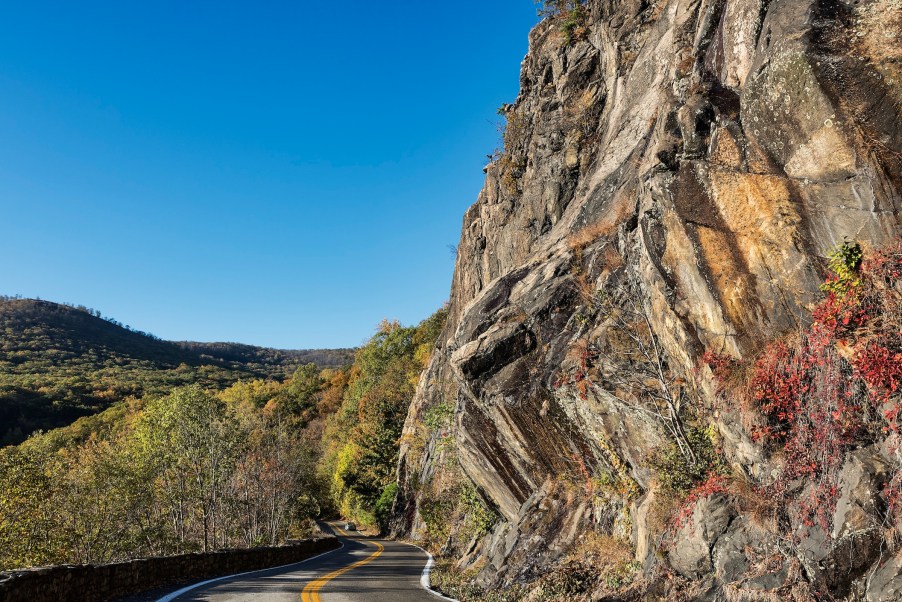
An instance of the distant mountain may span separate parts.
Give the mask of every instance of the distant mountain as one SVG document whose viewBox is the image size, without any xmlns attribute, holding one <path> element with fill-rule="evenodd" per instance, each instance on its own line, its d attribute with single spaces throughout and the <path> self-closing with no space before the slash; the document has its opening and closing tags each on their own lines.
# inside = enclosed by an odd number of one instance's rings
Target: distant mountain
<svg viewBox="0 0 902 602">
<path fill-rule="evenodd" d="M 198 355 L 202 358 L 253 366 L 269 367 L 284 366 L 292 371 L 299 365 L 314 363 L 321 368 L 336 368 L 348 365 L 353 361 L 354 350 L 345 348 L 334 349 L 286 350 L 260 347 L 237 343 L 219 342 L 207 343 L 182 341 L 175 344 Z"/>
<path fill-rule="evenodd" d="M 300 365 L 312 362 L 325 369 L 352 363 L 353 350 L 278 350 L 233 343 L 170 342 L 105 319 L 92 310 L 39 300 L 0 298 L 0 445 L 20 442 L 35 430 L 61 427 L 82 416 L 95 413 L 126 397 L 165 393 L 173 387 L 195 382 L 211 388 L 223 388 L 240 379 L 287 377 Z"/>
</svg>

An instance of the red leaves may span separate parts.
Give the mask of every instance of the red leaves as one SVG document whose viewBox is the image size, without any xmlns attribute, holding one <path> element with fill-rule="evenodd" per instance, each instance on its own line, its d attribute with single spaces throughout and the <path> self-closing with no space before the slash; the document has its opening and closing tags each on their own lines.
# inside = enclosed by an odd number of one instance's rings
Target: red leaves
<svg viewBox="0 0 902 602">
<path fill-rule="evenodd" d="M 801 394 L 809 390 L 804 358 L 800 357 L 799 350 L 790 348 L 785 341 L 778 341 L 768 347 L 756 362 L 753 374 L 749 386 L 752 396 L 761 412 L 772 420 L 761 432 L 753 433 L 757 440 L 763 437 L 773 438 L 780 441 L 784 440 L 789 428 L 795 420 L 801 406 L 800 399 Z"/>
<path fill-rule="evenodd" d="M 882 494 L 887 503 L 890 514 L 897 517 L 902 506 L 902 472 L 896 471 L 892 478 L 886 483 L 883 489 Z"/>
<path fill-rule="evenodd" d="M 861 273 L 872 280 L 879 280 L 885 284 L 894 285 L 902 279 L 902 238 L 883 248 L 873 251 L 862 261 Z"/>
<path fill-rule="evenodd" d="M 752 429 L 752 438 L 782 449 L 784 461 L 783 472 L 769 489 L 770 494 L 789 502 L 791 484 L 802 477 L 814 484 L 796 506 L 800 523 L 810 526 L 819 525 L 827 532 L 838 494 L 837 481 L 846 453 L 868 432 L 874 432 L 881 418 L 886 420 L 884 430 L 898 431 L 902 417 L 902 289 L 899 278 L 902 273 L 902 240 L 889 247 L 873 253 L 861 263 L 861 269 L 852 277 L 828 279 L 824 289 L 828 294 L 813 312 L 814 323 L 796 338 L 777 341 L 768 346 L 756 360 L 748 385 L 749 396 L 767 423 Z M 705 354 L 704 359 L 716 373 L 722 364 L 714 354 Z"/>
<path fill-rule="evenodd" d="M 857 373 L 867 384 L 872 396 L 881 401 L 886 401 L 902 387 L 902 353 L 895 352 L 878 343 L 870 343 L 857 356 L 854 363 Z"/>
<path fill-rule="evenodd" d="M 723 382 L 729 378 L 737 365 L 737 360 L 730 355 L 722 354 L 711 351 L 706 351 L 702 357 L 702 362 L 708 366 L 718 381 Z"/>
<path fill-rule="evenodd" d="M 568 375 L 563 373 L 559 374 L 552 386 L 556 390 L 565 386 L 572 386 L 583 400 L 587 399 L 594 383 L 591 378 L 590 372 L 600 356 L 600 352 L 595 348 L 584 342 L 575 346 L 573 350 L 576 354 L 576 358 L 578 366 L 575 371 Z"/>
<path fill-rule="evenodd" d="M 888 341 L 869 342 L 864 348 L 857 353 L 853 363 L 857 377 L 866 383 L 869 394 L 875 407 L 882 409 L 883 415 L 888 425 L 887 430 L 899 431 L 899 419 L 902 412 L 902 402 L 899 398 L 900 389 L 902 389 L 902 353 L 889 349 L 886 345 Z"/>
<path fill-rule="evenodd" d="M 691 490 L 689 494 L 685 499 L 674 521 L 676 528 L 681 528 L 687 524 L 693 513 L 696 505 L 699 500 L 719 493 L 727 493 L 727 482 L 724 476 L 716 474 L 711 474 L 706 481 Z"/>
</svg>

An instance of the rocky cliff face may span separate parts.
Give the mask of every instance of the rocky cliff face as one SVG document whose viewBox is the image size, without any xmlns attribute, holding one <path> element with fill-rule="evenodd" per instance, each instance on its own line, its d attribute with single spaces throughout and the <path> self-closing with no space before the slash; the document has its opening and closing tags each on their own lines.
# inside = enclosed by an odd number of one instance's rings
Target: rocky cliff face
<svg viewBox="0 0 902 602">
<path fill-rule="evenodd" d="M 859 545 L 850 540 L 798 544 L 788 556 L 803 554 L 798 571 L 783 561 L 750 577 L 753 554 L 775 554 L 783 545 L 774 531 L 733 509 L 724 495 L 710 495 L 694 507 L 695 519 L 661 540 L 660 475 L 650 458 L 692 434 L 675 432 L 693 420 L 715 430 L 725 463 L 751 480 L 767 479 L 774 465 L 728 406 L 715 409 L 715 384 L 698 360 L 706 350 L 747 359 L 765 342 L 809 322 L 825 273 L 825 256 L 846 238 L 879 247 L 901 233 L 902 2 L 894 0 L 606 0 L 540 23 L 530 34 L 530 49 L 522 65 L 520 96 L 508 107 L 504 154 L 487 166 L 485 187 L 464 218 L 447 326 L 420 385 L 405 428 L 394 522 L 396 532 L 429 536 L 423 510 L 455 479 L 467 478 L 498 518 L 488 533 L 453 527 L 432 540 L 479 584 L 492 586 L 531 581 L 579 545 L 589 531 L 630 543 L 639 571 L 651 576 L 661 566 L 696 584 L 696 598 L 749 600 L 801 582 L 887 601 L 902 587 L 899 565 L 868 551 L 842 562 Z M 853 484 L 865 489 L 883 461 L 864 450 L 848 458 L 845 501 L 854 506 Z M 436 408 L 454 408 L 448 428 L 424 428 Z"/>
</svg>

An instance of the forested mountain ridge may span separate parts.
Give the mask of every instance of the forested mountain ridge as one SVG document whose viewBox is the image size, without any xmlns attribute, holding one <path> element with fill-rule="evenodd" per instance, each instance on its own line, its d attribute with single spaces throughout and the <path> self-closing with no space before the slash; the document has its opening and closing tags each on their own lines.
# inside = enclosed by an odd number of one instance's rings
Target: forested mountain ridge
<svg viewBox="0 0 902 602">
<path fill-rule="evenodd" d="M 69 426 L 33 435 L 21 444 L 0 448 L 0 570 L 47 564 L 98 562 L 212 549 L 273 544 L 311 532 L 312 518 L 340 513 L 364 526 L 384 525 L 396 489 L 395 476 L 402 425 L 418 379 L 445 321 L 442 309 L 413 328 L 384 320 L 373 337 L 356 351 L 350 366 L 321 370 L 312 362 L 299 367 L 287 379 L 244 379 L 225 388 L 192 384 L 173 388 L 168 394 L 130 398 L 94 415 L 82 417 Z"/>
<path fill-rule="evenodd" d="M 350 364 L 353 358 L 354 349 L 349 348 L 288 350 L 262 347 L 244 344 L 227 342 L 208 342 L 178 341 L 173 344 L 199 355 L 203 359 L 235 363 L 251 367 L 260 366 L 260 369 L 267 372 L 272 371 L 274 376 L 279 376 L 277 368 L 281 366 L 284 377 L 288 375 L 299 365 L 313 363 L 322 369 L 329 368 L 339 368 Z"/>
<path fill-rule="evenodd" d="M 174 387 L 192 383 L 219 390 L 241 379 L 288 377 L 299 365 L 313 362 L 323 369 L 350 364 L 354 350 L 279 350 L 229 343 L 169 342 L 100 317 L 100 312 L 41 300 L 1 298 L 0 303 L 0 444 L 19 442 L 35 430 L 64 426 L 79 417 L 98 412 L 125 398 L 164 394 Z"/>
</svg>

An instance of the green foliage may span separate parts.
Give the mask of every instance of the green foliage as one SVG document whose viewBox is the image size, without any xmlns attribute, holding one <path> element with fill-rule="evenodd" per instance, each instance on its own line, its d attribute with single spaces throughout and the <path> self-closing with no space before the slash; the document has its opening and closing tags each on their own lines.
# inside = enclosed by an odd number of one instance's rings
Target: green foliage
<svg viewBox="0 0 902 602">
<path fill-rule="evenodd" d="M 582 8 L 582 0 L 536 0 L 536 4 L 540 5 L 538 11 L 539 16 L 550 16 L 554 17 Z"/>
<path fill-rule="evenodd" d="M 179 342 L 174 343 L 179 347 L 206 358 L 236 366 L 244 366 L 252 371 L 280 378 L 290 373 L 293 367 L 313 363 L 321 369 L 335 369 L 347 367 L 352 362 L 354 350 L 346 348 L 334 349 L 320 349 L 286 350 L 259 347 L 245 344 L 221 342 L 210 343 L 204 342 Z"/>
<path fill-rule="evenodd" d="M 386 501 L 383 497 L 394 482 L 403 424 L 419 378 L 444 324 L 447 311 L 441 310 L 416 327 L 403 327 L 396 322 L 383 322 L 369 342 L 357 351 L 341 406 L 326 426 L 323 437 L 324 456 L 321 471 L 324 480 L 330 483 L 332 502 L 338 512 L 363 524 L 379 526 Z"/>
<path fill-rule="evenodd" d="M 58 462 L 46 448 L 36 445 L 28 445 L 21 449 L 13 448 L 0 449 L 0 568 L 22 565 L 43 565 L 58 561 L 61 557 L 61 546 L 54 528 L 55 509 L 53 504 L 54 492 L 60 471 Z"/>
<path fill-rule="evenodd" d="M 461 485 L 458 495 L 458 510 L 464 514 L 464 521 L 461 533 L 464 539 L 485 535 L 499 519 L 498 514 L 487 505 L 474 486 L 470 482 L 466 482 Z"/>
<path fill-rule="evenodd" d="M 697 485 L 707 480 L 710 476 L 726 473 L 726 465 L 719 448 L 720 444 L 719 435 L 715 425 L 711 424 L 704 428 L 686 427 L 686 439 L 695 456 L 695 462 L 690 461 L 674 442 L 670 442 L 653 456 L 650 463 L 657 472 L 661 484 L 666 491 L 680 495 L 685 495 Z"/>
<path fill-rule="evenodd" d="M 357 351 L 349 369 L 320 371 L 312 362 L 299 366 L 283 383 L 260 378 L 238 379 L 238 370 L 221 379 L 220 366 L 182 364 L 172 369 L 198 383 L 181 386 L 150 358 L 129 374 L 131 391 L 158 392 L 128 399 L 58 430 L 36 434 L 20 445 L 0 450 L 0 570 L 37 564 L 110 561 L 134 557 L 276 543 L 288 535 L 307 532 L 311 517 L 338 511 L 367 525 L 385 524 L 397 491 L 395 476 L 402 427 L 418 380 L 444 324 L 446 313 L 443 309 L 413 329 L 386 322 L 366 346 Z M 72 360 L 60 374 L 80 371 L 79 361 L 112 361 L 110 376 L 121 376 L 131 360 L 114 344 L 101 353 L 77 337 L 78 328 L 68 324 L 65 337 L 56 331 L 43 340 L 44 327 L 21 335 L 6 347 L 24 346 L 19 355 L 23 388 L 37 386 L 40 381 L 25 378 L 35 366 L 54 361 L 37 351 L 53 348 L 61 340 L 88 347 L 71 350 Z M 195 353 L 127 330 L 125 337 L 144 337 L 160 353 Z M 96 381 L 96 371 L 81 380 L 88 391 L 114 380 Z M 115 326 L 102 320 L 88 325 L 102 333 Z M 62 322 L 86 319 L 64 308 Z M 474 505 L 474 530 L 485 522 Z"/>
<path fill-rule="evenodd" d="M 820 287 L 822 291 L 841 297 L 860 284 L 859 272 L 863 258 L 863 252 L 861 246 L 857 243 L 852 243 L 845 241 L 828 254 L 828 266 L 833 275 L 824 282 Z"/>
<path fill-rule="evenodd" d="M 55 504 L 55 533 L 67 551 L 61 560 L 67 562 L 108 562 L 132 556 L 135 550 L 140 549 L 148 537 L 164 540 L 164 530 L 152 520 L 153 494 L 146 481 L 150 476 L 128 448 L 116 442 L 98 440 L 91 438 L 82 446 L 60 452 L 64 469 L 58 477 L 53 497 Z"/>
<path fill-rule="evenodd" d="M 293 414 L 303 415 L 315 408 L 318 394 L 325 383 L 317 364 L 309 363 L 298 368 L 288 382 L 281 397 L 283 409 Z"/>
<path fill-rule="evenodd" d="M 282 378 L 299 364 L 313 360 L 340 366 L 349 361 L 350 350 L 283 351 L 226 343 L 173 343 L 127 328 L 116 322 L 98 317 L 97 312 L 42 301 L 0 298 L 0 445 L 19 443 L 35 430 L 62 427 L 83 416 L 95 414 L 125 399 L 165 395 L 175 387 L 196 383 L 206 388 L 222 389 L 241 379 Z"/>
<path fill-rule="evenodd" d="M 559 30 L 563 36 L 565 45 L 570 44 L 574 38 L 582 37 L 585 33 L 585 28 L 587 16 L 582 0 L 537 0 L 537 4 L 541 5 L 538 11 L 539 15 L 559 19 Z"/>
<path fill-rule="evenodd" d="M 319 404 L 334 383 L 345 382 L 333 372 L 328 381 L 305 368 L 285 383 L 254 381 L 238 383 L 216 396 L 196 385 L 175 389 L 169 395 L 131 404 L 120 404 L 100 414 L 83 419 L 73 435 L 73 427 L 34 436 L 21 445 L 0 450 L 0 570 L 38 564 L 111 561 L 142 556 L 277 543 L 290 533 L 303 533 L 311 517 L 319 515 L 326 492 L 316 479 L 316 452 L 309 443 L 319 441 Z"/>
<path fill-rule="evenodd" d="M 423 414 L 423 424 L 428 428 L 430 432 L 436 432 L 450 427 L 454 414 L 455 409 L 453 405 L 447 402 L 440 402 L 429 407 Z"/>
<path fill-rule="evenodd" d="M 383 490 L 375 505 L 374 514 L 380 528 L 384 529 L 387 525 L 387 521 L 389 517 L 391 509 L 398 491 L 399 487 L 396 482 L 390 482 Z"/>
<path fill-rule="evenodd" d="M 416 328 L 413 341 L 419 351 L 423 349 L 430 351 L 435 347 L 436 342 L 444 328 L 447 317 L 447 308 L 445 307 L 438 310 L 419 324 Z"/>
<path fill-rule="evenodd" d="M 586 14 L 581 5 L 577 5 L 576 7 L 566 13 L 560 25 L 560 30 L 564 37 L 564 44 L 568 45 L 576 38 L 584 36 L 585 30 Z"/>
<path fill-rule="evenodd" d="M 488 506 L 474 485 L 468 480 L 461 478 L 440 488 L 433 489 L 422 494 L 418 509 L 425 526 L 425 544 L 434 550 L 442 549 L 453 533 L 456 540 L 463 545 L 468 544 L 473 538 L 485 535 L 499 519 L 498 514 Z"/>
<path fill-rule="evenodd" d="M 229 478 L 234 470 L 245 434 L 239 431 L 239 424 L 235 415 L 221 400 L 204 392 L 200 387 L 195 385 L 178 389 L 168 396 L 150 403 L 136 425 L 135 434 L 139 448 L 139 461 L 143 462 L 155 477 L 165 499 L 180 508 L 187 508 L 191 514 L 200 517 L 203 550 L 216 549 L 225 537 L 218 530 L 223 509 L 222 503 Z M 180 520 L 176 535 L 182 543 L 186 540 L 186 520 Z"/>
<path fill-rule="evenodd" d="M 433 548 L 442 547 L 451 533 L 454 504 L 453 496 L 446 494 L 433 497 L 426 495 L 421 498 L 418 508 L 419 514 L 425 525 L 425 540 Z"/>
</svg>

